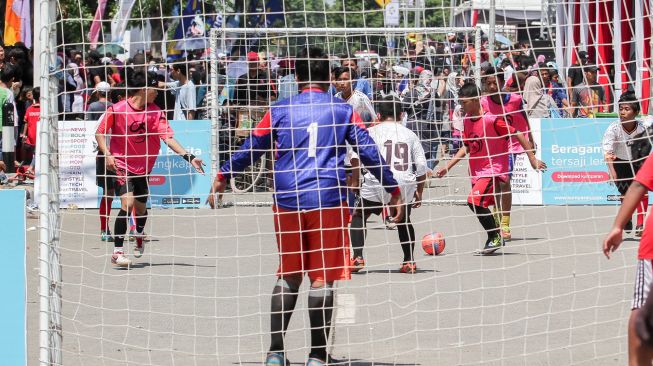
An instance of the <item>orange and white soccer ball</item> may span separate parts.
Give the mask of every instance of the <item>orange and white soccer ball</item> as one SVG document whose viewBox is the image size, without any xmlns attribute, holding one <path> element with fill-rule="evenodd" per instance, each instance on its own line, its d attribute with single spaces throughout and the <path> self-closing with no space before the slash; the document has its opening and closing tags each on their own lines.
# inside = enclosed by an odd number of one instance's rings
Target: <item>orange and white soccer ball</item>
<svg viewBox="0 0 653 366">
<path fill-rule="evenodd" d="M 433 232 L 423 236 L 421 243 L 422 243 L 422 247 L 425 253 L 429 255 L 438 255 L 444 251 L 445 245 L 445 240 L 443 234 L 439 232 Z"/>
</svg>

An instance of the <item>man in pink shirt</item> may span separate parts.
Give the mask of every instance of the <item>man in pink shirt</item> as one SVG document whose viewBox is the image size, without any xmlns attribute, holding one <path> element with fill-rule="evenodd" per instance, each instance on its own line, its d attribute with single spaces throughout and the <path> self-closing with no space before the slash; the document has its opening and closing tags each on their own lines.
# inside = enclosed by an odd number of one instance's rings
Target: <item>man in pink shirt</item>
<svg viewBox="0 0 653 366">
<path fill-rule="evenodd" d="M 483 81 L 485 89 L 485 96 L 481 98 L 482 109 L 503 119 L 511 126 L 522 133 L 530 143 L 534 141 L 532 135 L 529 122 L 524 107 L 522 97 L 516 93 L 503 92 L 499 86 L 504 85 L 503 72 L 499 72 L 492 67 L 486 71 Z M 497 203 L 501 225 L 501 234 L 504 240 L 511 240 L 510 217 L 512 202 L 511 181 L 512 173 L 516 156 L 525 152 L 525 150 L 515 136 L 509 136 L 509 166 L 507 180 L 498 182 L 497 192 L 499 199 Z M 528 150 L 535 152 L 534 146 L 529 143 Z"/>
<path fill-rule="evenodd" d="M 132 262 L 124 255 L 123 244 L 127 229 L 128 213 L 135 208 L 136 216 L 136 243 L 134 256 L 138 258 L 144 253 L 143 231 L 147 218 L 146 203 L 149 195 L 148 178 L 159 153 L 161 139 L 170 149 L 181 156 L 193 166 L 198 172 L 203 173 L 202 160 L 187 152 L 175 139 L 164 113 L 153 102 L 157 95 L 157 85 L 156 74 L 152 73 L 134 72 L 128 80 L 128 87 L 137 90 L 128 98 L 109 107 L 101 120 L 96 132 L 96 138 L 99 150 L 105 157 L 106 171 L 115 172 L 115 190 L 121 200 L 121 208 L 116 219 L 114 229 L 114 251 L 110 262 L 121 267 L 128 267 Z M 107 136 L 110 140 L 108 147 L 106 141 Z"/>
<path fill-rule="evenodd" d="M 482 255 L 493 253 L 505 245 L 499 231 L 499 225 L 494 219 L 488 206 L 495 205 L 495 187 L 499 182 L 508 180 L 509 166 L 509 140 L 511 136 L 517 139 L 523 148 L 527 148 L 529 143 L 525 136 L 518 130 L 511 126 L 502 118 L 484 111 L 481 105 L 479 88 L 473 84 L 466 84 L 459 90 L 459 97 L 465 117 L 464 121 L 463 146 L 449 162 L 445 168 L 439 169 L 436 173 L 436 177 L 442 177 L 469 153 L 469 171 L 472 182 L 472 190 L 468 198 L 468 205 L 475 214 L 488 235 L 484 248 L 476 252 Z M 535 157 L 532 151 L 527 151 L 530 163 L 535 170 L 546 169 L 546 164 Z"/>
</svg>

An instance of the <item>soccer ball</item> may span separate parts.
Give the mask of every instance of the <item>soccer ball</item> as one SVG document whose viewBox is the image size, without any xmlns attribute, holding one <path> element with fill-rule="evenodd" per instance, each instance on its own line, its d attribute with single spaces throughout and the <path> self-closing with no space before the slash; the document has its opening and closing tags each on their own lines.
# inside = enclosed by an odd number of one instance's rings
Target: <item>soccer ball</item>
<svg viewBox="0 0 653 366">
<path fill-rule="evenodd" d="M 422 243 L 422 247 L 425 253 L 429 255 L 438 255 L 444 251 L 445 245 L 445 240 L 443 234 L 439 232 L 434 232 L 424 235 L 421 242 Z"/>
</svg>

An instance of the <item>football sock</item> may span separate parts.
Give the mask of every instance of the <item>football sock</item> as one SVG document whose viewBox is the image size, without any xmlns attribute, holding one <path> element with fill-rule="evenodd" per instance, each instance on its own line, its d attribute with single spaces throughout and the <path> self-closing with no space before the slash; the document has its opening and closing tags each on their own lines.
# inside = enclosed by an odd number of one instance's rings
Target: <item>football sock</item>
<svg viewBox="0 0 653 366">
<path fill-rule="evenodd" d="M 309 291 L 308 303 L 310 324 L 311 328 L 311 351 L 309 357 L 314 357 L 324 361 L 327 359 L 327 342 L 329 334 L 333 309 L 333 292 L 330 285 L 325 284 L 324 287 L 318 288 L 311 287 Z"/>
<path fill-rule="evenodd" d="M 351 220 L 350 233 L 353 251 L 354 258 L 359 257 L 363 257 L 363 250 L 366 232 L 366 219 L 358 215 L 354 215 Z"/>
<path fill-rule="evenodd" d="M 643 226 L 644 224 L 644 220 L 647 213 L 648 207 L 648 194 L 645 194 L 640 203 L 637 207 L 637 225 L 639 226 Z"/>
<path fill-rule="evenodd" d="M 271 341 L 270 352 L 284 352 L 284 339 L 287 328 L 294 309 L 298 295 L 298 285 L 289 283 L 282 278 L 279 278 L 272 294 L 271 303 Z"/>
<path fill-rule="evenodd" d="M 146 209 L 145 212 L 141 215 L 136 217 L 136 227 L 137 233 L 141 234 L 142 233 L 144 232 L 144 227 L 145 227 L 148 215 L 148 211 Z"/>
<path fill-rule="evenodd" d="M 406 205 L 403 222 L 399 223 L 397 226 L 398 233 L 401 244 L 404 257 L 403 262 L 414 262 L 414 255 L 413 257 L 415 242 L 415 235 L 414 228 L 410 220 L 410 206 Z"/>
<path fill-rule="evenodd" d="M 486 231 L 488 236 L 488 240 L 492 240 L 499 235 L 499 228 L 490 209 L 484 207 L 478 206 L 468 203 L 468 207 L 475 213 L 479 221 L 483 227 Z"/>
<path fill-rule="evenodd" d="M 118 214 L 115 220 L 114 229 L 114 246 L 122 248 L 123 247 L 124 237 L 127 231 L 127 212 L 121 209 Z"/>
<path fill-rule="evenodd" d="M 110 216 L 111 207 L 113 199 L 112 197 L 103 197 L 100 202 L 100 206 L 99 211 L 101 231 L 106 232 L 108 228 L 108 224 Z"/>
<path fill-rule="evenodd" d="M 501 219 L 501 226 L 504 227 L 510 227 L 510 214 L 504 213 Z"/>
</svg>

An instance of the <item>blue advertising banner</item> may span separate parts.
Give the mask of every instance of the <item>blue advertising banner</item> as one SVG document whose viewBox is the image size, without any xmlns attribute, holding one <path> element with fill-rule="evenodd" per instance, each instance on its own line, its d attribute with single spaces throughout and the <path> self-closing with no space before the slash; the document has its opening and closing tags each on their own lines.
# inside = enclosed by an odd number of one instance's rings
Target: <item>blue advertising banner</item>
<svg viewBox="0 0 653 366">
<path fill-rule="evenodd" d="M 559 119 L 541 119 L 542 137 L 542 159 L 549 167 L 542 177 L 542 183 L 543 205 L 578 205 L 601 204 L 619 204 L 619 194 L 615 186 L 609 183 L 608 169 L 604 159 L 602 148 L 602 139 L 607 127 L 616 119 Z"/>
<path fill-rule="evenodd" d="M 186 208 L 203 206 L 207 198 L 211 183 L 209 172 L 205 175 L 196 172 L 192 166 L 162 143 L 160 154 L 156 161 L 149 179 L 150 197 L 150 203 L 152 207 Z M 204 161 L 207 169 L 210 165 L 211 122 L 206 120 L 195 120 L 191 121 L 169 121 L 174 133 L 175 139 L 188 151 Z"/>
<path fill-rule="evenodd" d="M 24 190 L 18 189 L 8 190 L 4 189 L 0 191 L 0 201 L 4 207 L 0 212 L 0 220 L 3 224 L 2 236 L 4 261 L 0 269 L 0 275 L 4 280 L 0 282 L 0 292 L 6 300 L 1 302 L 0 311 L 3 315 L 2 328 L 0 335 L 0 351 L 2 355 L 2 364 L 9 365 L 26 365 L 26 292 L 25 288 L 26 266 L 26 226 L 25 213 L 26 195 Z"/>
</svg>

